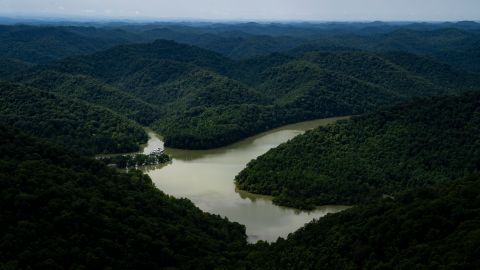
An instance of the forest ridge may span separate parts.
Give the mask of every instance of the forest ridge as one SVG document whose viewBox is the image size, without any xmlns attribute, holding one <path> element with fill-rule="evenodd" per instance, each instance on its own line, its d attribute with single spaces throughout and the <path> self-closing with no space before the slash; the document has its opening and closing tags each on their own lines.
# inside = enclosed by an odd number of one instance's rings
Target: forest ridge
<svg viewBox="0 0 480 270">
<path fill-rule="evenodd" d="M 0 269 L 378 269 L 480 269 L 480 23 L 464 21 L 440 23 L 395 23 L 381 22 L 359 23 L 162 23 L 140 24 L 116 23 L 59 23 L 36 25 L 0 25 L 0 252 Z M 351 208 L 313 221 L 275 242 L 248 243 L 245 226 L 224 217 L 203 212 L 188 199 L 169 196 L 155 186 L 149 176 L 137 170 L 120 171 L 93 157 L 98 154 L 135 152 L 147 141 L 146 126 L 164 136 L 166 146 L 189 149 L 207 149 L 222 146 L 285 124 L 333 116 L 353 116 L 348 119 L 309 131 L 252 160 L 235 179 L 238 188 L 257 193 L 272 195 L 274 203 L 299 209 L 312 209 L 322 204 L 350 204 Z"/>
<path fill-rule="evenodd" d="M 110 110 L 118 117 L 130 119 L 122 124 L 133 130 L 137 124 L 150 127 L 164 136 L 166 145 L 177 148 L 202 149 L 223 146 L 263 131 L 285 124 L 324 117 L 361 114 L 417 96 L 446 95 L 475 90 L 479 84 L 478 49 L 480 37 L 478 23 L 461 22 L 454 24 L 423 24 L 397 25 L 377 23 L 368 24 L 308 25 L 251 24 L 199 26 L 159 24 L 115 27 L 43 26 L 1 26 L 0 44 L 1 59 L 0 78 L 44 92 L 67 99 L 73 99 Z M 101 121 L 103 128 L 116 133 L 109 140 L 97 135 L 84 142 L 83 153 L 125 152 L 133 149 L 125 140 L 135 143 L 144 142 L 146 137 L 136 132 L 127 135 L 123 127 L 110 121 Z M 26 106 L 18 116 L 9 116 L 7 121 L 18 128 L 30 132 L 34 131 L 31 125 L 22 122 L 28 115 L 30 101 L 19 98 L 27 103 L 14 106 Z M 59 131 L 52 135 L 65 144 L 77 144 L 72 135 Z M 43 117 L 43 129 L 55 129 L 54 119 Z M 10 103 L 5 102 L 4 112 L 9 112 Z M 238 55 L 225 50 L 233 47 Z M 36 131 L 35 136 L 46 137 Z M 72 107 L 71 115 L 77 114 Z"/>
</svg>

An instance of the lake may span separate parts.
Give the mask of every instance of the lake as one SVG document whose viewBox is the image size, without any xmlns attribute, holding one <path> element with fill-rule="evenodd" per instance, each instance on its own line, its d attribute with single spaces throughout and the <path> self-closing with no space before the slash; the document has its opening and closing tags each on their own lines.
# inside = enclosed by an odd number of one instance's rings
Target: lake
<svg viewBox="0 0 480 270">
<path fill-rule="evenodd" d="M 166 193 L 174 196 L 187 198 L 204 211 L 222 216 L 245 225 L 249 242 L 255 242 L 259 240 L 274 241 L 279 237 L 285 237 L 313 219 L 322 217 L 329 213 L 335 213 L 348 208 L 348 206 L 328 205 L 319 207 L 312 211 L 302 211 L 295 209 L 273 205 L 270 197 L 237 190 L 234 183 L 235 176 L 246 166 L 248 162 L 275 147 L 310 129 L 320 126 L 329 124 L 347 117 L 338 117 L 304 122 L 285 126 L 265 132 L 238 142 L 229 146 L 210 150 L 183 150 L 166 148 L 165 152 L 172 157 L 172 163 L 155 167 L 145 167 L 144 171 L 150 176 L 157 187 Z M 148 131 L 150 138 L 143 151 L 146 155 L 158 147 L 163 148 L 161 137 L 151 131 Z"/>
</svg>

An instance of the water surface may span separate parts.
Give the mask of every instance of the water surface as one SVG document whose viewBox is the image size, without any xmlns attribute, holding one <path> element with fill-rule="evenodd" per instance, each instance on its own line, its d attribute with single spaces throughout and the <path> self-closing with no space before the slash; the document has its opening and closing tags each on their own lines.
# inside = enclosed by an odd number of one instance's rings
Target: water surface
<svg viewBox="0 0 480 270">
<path fill-rule="evenodd" d="M 269 196 L 257 195 L 235 189 L 234 178 L 247 164 L 251 160 L 284 142 L 312 128 L 331 123 L 343 118 L 330 118 L 299 123 L 282 127 L 251 137 L 229 146 L 211 150 L 183 150 L 166 148 L 166 152 L 174 158 L 171 163 L 158 167 L 150 167 L 143 169 L 151 177 L 157 187 L 166 193 L 174 196 L 188 198 L 204 211 L 228 217 L 229 220 L 238 222 L 245 225 L 249 241 L 254 243 L 258 240 L 274 241 L 279 237 L 285 237 L 315 218 L 319 218 L 327 214 L 344 210 L 348 206 L 322 206 L 313 211 L 304 211 L 273 205 Z M 146 155 L 155 149 L 164 147 L 160 137 L 151 131 L 148 131 L 150 139 L 143 151 Z"/>
</svg>

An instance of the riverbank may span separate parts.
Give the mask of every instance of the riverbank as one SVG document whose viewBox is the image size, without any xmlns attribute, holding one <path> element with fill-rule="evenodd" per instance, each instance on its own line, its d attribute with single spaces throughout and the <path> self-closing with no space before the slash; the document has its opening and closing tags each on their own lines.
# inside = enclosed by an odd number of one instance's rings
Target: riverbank
<svg viewBox="0 0 480 270">
<path fill-rule="evenodd" d="M 262 195 L 251 194 L 235 189 L 234 177 L 254 158 L 308 130 L 320 126 L 330 124 L 349 117 L 336 117 L 298 123 L 277 128 L 248 138 L 225 147 L 207 150 L 189 150 L 165 148 L 165 152 L 172 157 L 172 162 L 166 165 L 142 168 L 150 176 L 157 187 L 169 195 L 188 198 L 203 211 L 227 217 L 229 220 L 238 222 L 246 226 L 249 242 L 255 242 L 259 240 L 274 241 L 279 237 L 285 237 L 311 220 L 320 218 L 329 213 L 335 213 L 347 209 L 349 206 L 321 206 L 311 211 L 304 211 L 292 208 L 273 205 L 271 197 Z M 161 136 L 152 132 L 152 136 L 147 147 L 151 144 L 157 146 L 162 144 Z"/>
</svg>

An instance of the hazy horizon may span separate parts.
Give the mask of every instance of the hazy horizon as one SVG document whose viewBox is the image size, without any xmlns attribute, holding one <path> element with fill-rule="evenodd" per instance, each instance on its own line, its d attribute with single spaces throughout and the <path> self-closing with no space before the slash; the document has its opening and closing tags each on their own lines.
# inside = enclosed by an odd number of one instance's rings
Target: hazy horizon
<svg viewBox="0 0 480 270">
<path fill-rule="evenodd" d="M 62 1 L 56 0 L 43 1 L 29 0 L 0 0 L 0 16 L 6 17 L 32 19 L 53 19 L 100 20 L 123 20 L 150 21 L 154 20 L 173 21 L 184 20 L 199 21 L 272 21 L 331 22 L 335 21 L 344 22 L 380 21 L 395 22 L 427 21 L 432 22 L 450 21 L 479 20 L 480 1 L 474 0 L 424 0 L 420 3 L 414 0 L 406 0 L 402 1 L 394 0 L 366 0 L 362 1 L 354 0 L 245 0 L 241 1 L 231 0 L 200 0 L 196 1 L 188 0 L 167 1 L 143 0 L 132 1 L 122 0 L 106 0 L 102 1 L 86 0 L 80 1 L 66 0 Z"/>
</svg>

